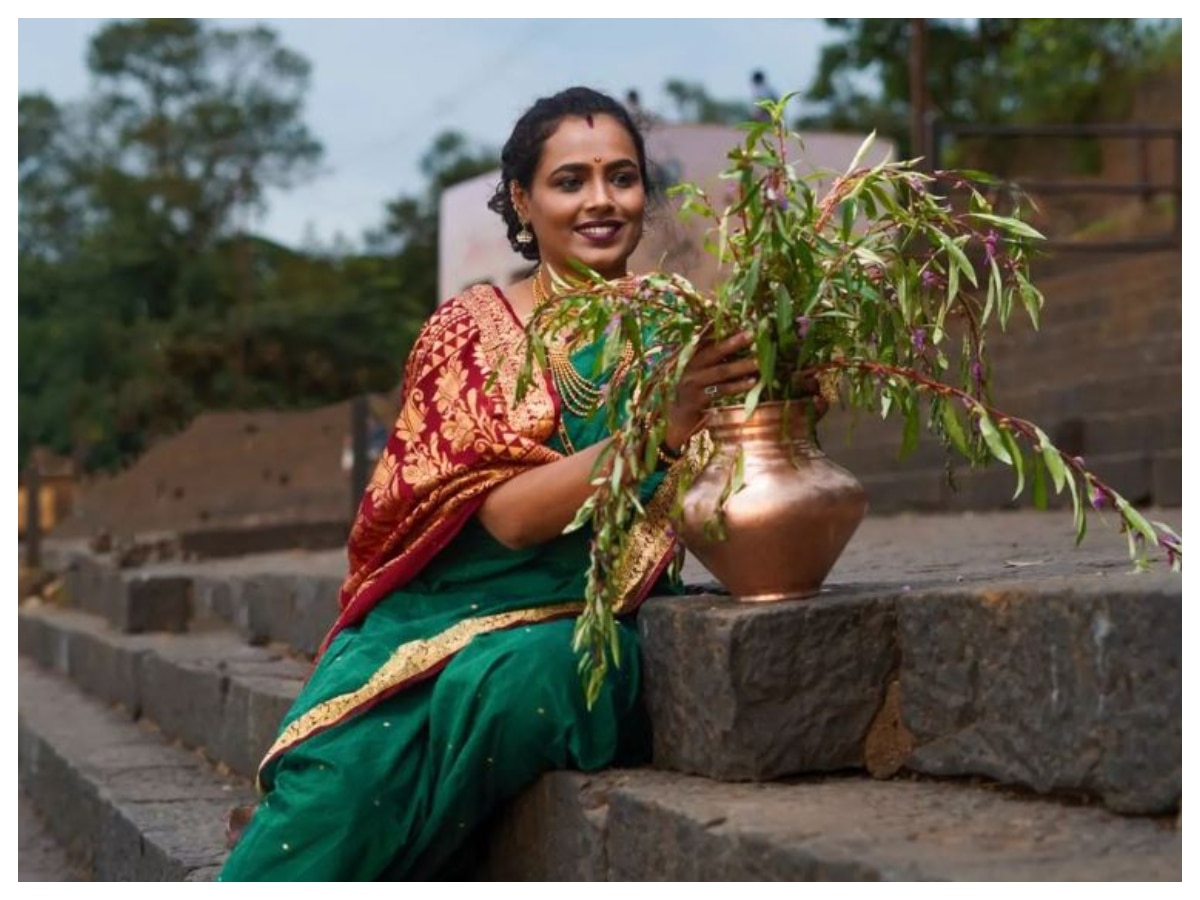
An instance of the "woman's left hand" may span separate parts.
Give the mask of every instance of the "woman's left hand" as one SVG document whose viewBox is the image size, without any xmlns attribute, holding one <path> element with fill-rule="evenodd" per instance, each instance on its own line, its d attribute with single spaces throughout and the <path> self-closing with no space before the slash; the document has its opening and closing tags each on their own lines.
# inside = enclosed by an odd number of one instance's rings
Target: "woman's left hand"
<svg viewBox="0 0 1200 900">
<path fill-rule="evenodd" d="M 722 341 L 702 344 L 688 363 L 677 389 L 674 401 L 668 409 L 665 442 L 670 450 L 680 450 L 702 424 L 706 408 L 717 398 L 748 392 L 757 383 L 759 367 L 755 358 L 731 358 L 752 345 L 753 335 L 749 332 L 742 332 Z"/>
</svg>

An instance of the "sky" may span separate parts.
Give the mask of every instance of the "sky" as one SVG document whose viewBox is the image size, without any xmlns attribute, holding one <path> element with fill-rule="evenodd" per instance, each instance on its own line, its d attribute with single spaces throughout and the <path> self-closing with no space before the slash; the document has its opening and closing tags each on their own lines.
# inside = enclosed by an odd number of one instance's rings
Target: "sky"
<svg viewBox="0 0 1200 900">
<path fill-rule="evenodd" d="M 631 88 L 639 91 L 644 108 L 669 115 L 674 107 L 662 88 L 669 78 L 702 83 L 714 98 L 749 101 L 751 72 L 762 69 L 777 92 L 806 89 L 815 73 L 822 44 L 831 34 L 820 19 L 211 19 L 226 28 L 263 23 L 277 32 L 283 45 L 305 56 L 313 65 L 305 122 L 326 147 L 320 176 L 304 186 L 268 195 L 268 212 L 254 227 L 261 233 L 289 245 L 331 244 L 338 235 L 356 245 L 365 230 L 382 224 L 386 200 L 422 190 L 419 160 L 441 130 L 456 129 L 479 143 L 499 148 L 517 117 L 537 98 L 573 84 L 585 84 L 621 97 Z M 18 92 L 42 91 L 62 103 L 85 99 L 91 87 L 85 61 L 88 41 L 108 19 L 21 19 L 18 23 Z"/>
</svg>

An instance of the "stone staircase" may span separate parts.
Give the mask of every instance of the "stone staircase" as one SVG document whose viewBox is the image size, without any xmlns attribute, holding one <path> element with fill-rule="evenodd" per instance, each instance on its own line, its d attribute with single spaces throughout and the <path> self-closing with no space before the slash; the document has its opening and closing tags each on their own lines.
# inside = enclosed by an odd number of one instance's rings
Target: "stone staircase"
<svg viewBox="0 0 1200 900">
<path fill-rule="evenodd" d="M 547 775 L 509 806 L 473 847 L 459 876 L 503 880 L 739 880 L 886 879 L 1148 880 L 1181 878 L 1181 579 L 1167 572 L 1131 575 L 1122 540 L 1097 531 L 1077 550 L 1062 513 L 869 518 L 841 560 L 821 598 L 747 607 L 713 593 L 649 601 L 640 616 L 655 750 L 655 768 Z M 80 548 L 47 548 L 63 578 L 60 600 L 23 603 L 19 615 L 19 772 L 21 785 L 63 847 L 98 880 L 211 880 L 224 860 L 223 822 L 230 807 L 253 800 L 253 770 L 300 685 L 329 616 L 341 564 L 340 553 L 284 553 L 202 563 L 157 563 L 124 570 Z M 1153 513 L 1178 526 L 1178 510 Z"/>
</svg>

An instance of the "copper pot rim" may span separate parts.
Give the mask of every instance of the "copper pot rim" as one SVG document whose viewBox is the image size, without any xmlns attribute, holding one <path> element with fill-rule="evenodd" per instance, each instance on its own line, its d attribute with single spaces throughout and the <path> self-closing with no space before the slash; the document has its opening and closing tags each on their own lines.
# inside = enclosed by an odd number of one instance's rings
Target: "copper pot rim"
<svg viewBox="0 0 1200 900">
<path fill-rule="evenodd" d="M 762 433 L 769 428 L 778 428 L 783 421 L 787 407 L 793 407 L 788 424 L 789 439 L 815 439 L 815 426 L 809 428 L 809 419 L 805 407 L 810 402 L 803 398 L 760 402 L 748 416 L 744 405 L 724 406 L 711 406 L 706 409 L 703 427 L 708 428 L 713 434 L 730 435 L 752 432 Z"/>
</svg>

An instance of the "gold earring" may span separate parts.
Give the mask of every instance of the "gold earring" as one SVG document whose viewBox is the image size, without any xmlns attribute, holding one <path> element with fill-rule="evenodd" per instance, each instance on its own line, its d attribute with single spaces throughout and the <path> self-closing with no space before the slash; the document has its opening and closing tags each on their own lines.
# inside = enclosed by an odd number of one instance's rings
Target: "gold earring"
<svg viewBox="0 0 1200 900">
<path fill-rule="evenodd" d="M 527 220 L 520 218 L 519 221 L 521 226 L 515 237 L 516 242 L 522 246 L 528 246 L 534 239 L 534 235 L 529 229 Z"/>
</svg>

